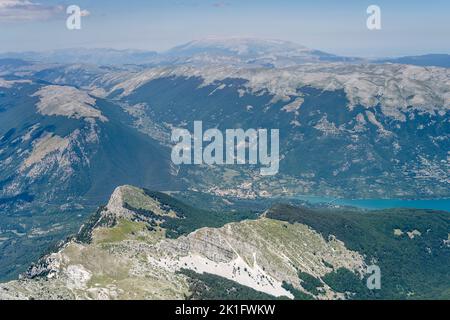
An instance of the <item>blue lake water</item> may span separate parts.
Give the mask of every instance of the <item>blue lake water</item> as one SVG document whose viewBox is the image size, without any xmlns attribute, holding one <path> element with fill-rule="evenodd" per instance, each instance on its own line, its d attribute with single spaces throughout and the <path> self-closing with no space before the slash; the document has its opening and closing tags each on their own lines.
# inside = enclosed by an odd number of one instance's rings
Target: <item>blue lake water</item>
<svg viewBox="0 0 450 320">
<path fill-rule="evenodd" d="M 392 199 L 344 199 L 327 197 L 311 196 L 302 196 L 300 195 L 293 198 L 305 201 L 315 204 L 324 203 L 345 206 L 350 206 L 368 209 L 377 209 L 400 208 L 432 209 L 437 210 L 441 210 L 450 212 L 450 199 L 438 199 L 416 200 Z"/>
</svg>

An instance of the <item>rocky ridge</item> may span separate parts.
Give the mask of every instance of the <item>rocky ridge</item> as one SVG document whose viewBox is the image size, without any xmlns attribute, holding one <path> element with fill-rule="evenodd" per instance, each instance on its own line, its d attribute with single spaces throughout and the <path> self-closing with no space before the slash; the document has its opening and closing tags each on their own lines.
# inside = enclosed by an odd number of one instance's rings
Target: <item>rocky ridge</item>
<svg viewBox="0 0 450 320">
<path fill-rule="evenodd" d="M 306 225 L 289 223 L 271 219 L 262 216 L 258 219 L 227 224 L 219 228 L 202 228 L 184 236 L 173 239 L 166 238 L 166 230 L 160 226 L 165 216 L 174 216 L 175 211 L 155 198 L 147 196 L 139 189 L 126 185 L 116 189 L 106 207 L 99 210 L 93 224 L 80 228 L 90 227 L 91 237 L 82 241 L 76 237 L 71 238 L 56 251 L 44 257 L 19 280 L 0 285 L 0 299 L 183 299 L 191 295 L 190 278 L 180 271 L 186 269 L 199 273 L 206 273 L 222 277 L 271 296 L 293 298 L 292 293 L 285 288 L 284 283 L 290 283 L 297 289 L 320 299 L 340 299 L 345 297 L 344 293 L 335 292 L 325 284 L 319 292 L 314 294 L 303 288 L 297 272 L 305 272 L 318 279 L 336 269 L 345 268 L 362 277 L 365 267 L 364 258 L 357 252 L 348 250 L 343 243 L 333 237 L 326 239 Z M 146 208 L 154 214 L 150 218 L 144 218 L 129 208 Z"/>
</svg>

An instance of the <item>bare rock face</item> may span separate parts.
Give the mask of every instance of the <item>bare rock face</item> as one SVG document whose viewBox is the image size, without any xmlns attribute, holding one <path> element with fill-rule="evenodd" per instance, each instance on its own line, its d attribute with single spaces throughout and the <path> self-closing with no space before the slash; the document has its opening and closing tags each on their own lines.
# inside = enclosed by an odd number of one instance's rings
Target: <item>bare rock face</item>
<svg viewBox="0 0 450 320">
<path fill-rule="evenodd" d="M 297 288 L 302 288 L 298 276 L 299 271 L 305 272 L 318 278 L 324 276 L 335 269 L 345 268 L 362 275 L 365 267 L 364 259 L 359 253 L 348 250 L 343 243 L 335 239 L 327 240 L 313 230 L 304 225 L 298 224 L 291 225 L 280 221 L 264 218 L 256 220 L 228 224 L 221 228 L 203 228 L 188 235 L 172 241 L 163 241 L 158 244 L 161 251 L 168 253 L 168 257 L 175 253 L 180 256 L 178 260 L 171 257 L 175 268 L 186 268 L 218 275 L 275 296 L 287 296 L 291 298 L 291 294 L 282 288 L 282 281 L 294 284 Z M 324 298 L 333 292 L 326 287 L 320 297 Z"/>
<path fill-rule="evenodd" d="M 133 217 L 134 213 L 128 209 L 124 208 L 124 191 L 131 188 L 132 187 L 125 186 L 121 186 L 116 188 L 110 198 L 105 210 L 104 215 L 111 215 L 115 217 L 116 218 L 124 218 L 129 219 Z"/>
<path fill-rule="evenodd" d="M 44 115 L 56 115 L 79 119 L 84 119 L 88 118 L 93 119 L 97 119 L 104 122 L 107 120 L 98 109 L 94 108 L 96 100 L 90 96 L 85 92 L 69 86 L 50 85 L 42 88 L 33 95 L 41 98 L 37 105 L 37 108 L 40 113 Z"/>
</svg>

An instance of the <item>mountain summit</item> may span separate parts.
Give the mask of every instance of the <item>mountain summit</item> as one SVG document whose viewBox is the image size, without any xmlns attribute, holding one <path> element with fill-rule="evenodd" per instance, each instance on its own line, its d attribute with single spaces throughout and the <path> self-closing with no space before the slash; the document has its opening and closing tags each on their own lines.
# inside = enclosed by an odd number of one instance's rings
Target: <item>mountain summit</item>
<svg viewBox="0 0 450 320">
<path fill-rule="evenodd" d="M 311 53 L 313 50 L 301 45 L 288 41 L 269 39 L 241 38 L 208 38 L 204 39 L 191 41 L 176 47 L 168 51 L 169 54 L 177 54 L 192 55 L 201 52 L 213 51 L 217 52 L 243 56 L 248 55 L 280 54 L 285 55 L 290 54 Z"/>
<path fill-rule="evenodd" d="M 311 49 L 301 45 L 288 41 L 269 39 L 241 38 L 209 38 L 205 39 L 192 41 L 174 48 L 164 53 L 166 56 L 173 57 L 184 58 L 189 57 L 191 62 L 197 59 L 204 61 L 209 57 L 209 62 L 214 62 L 214 58 L 218 62 L 225 60 L 229 62 L 238 61 L 242 63 L 246 63 L 279 66 L 289 66 L 301 63 L 307 63 L 325 61 L 349 61 L 353 58 L 341 57 L 317 50 Z"/>
</svg>

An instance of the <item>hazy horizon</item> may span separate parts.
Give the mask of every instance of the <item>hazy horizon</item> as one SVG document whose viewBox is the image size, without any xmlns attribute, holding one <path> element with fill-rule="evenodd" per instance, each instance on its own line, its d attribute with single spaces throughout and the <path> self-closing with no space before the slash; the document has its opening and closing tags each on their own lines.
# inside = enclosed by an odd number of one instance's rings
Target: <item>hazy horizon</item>
<svg viewBox="0 0 450 320">
<path fill-rule="evenodd" d="M 123 51 L 144 52 L 160 54 L 163 54 L 178 46 L 197 41 L 207 40 L 211 38 L 202 38 L 200 39 L 195 39 L 181 43 L 176 44 L 173 46 L 163 49 L 159 50 L 155 50 L 138 48 L 128 47 L 130 48 L 118 48 L 103 46 L 95 47 L 93 46 L 67 47 L 48 49 L 33 50 L 11 51 L 6 51 L 0 50 L 0 54 L 5 55 L 12 54 L 10 55 L 26 53 L 31 52 L 42 53 L 58 51 L 81 50 L 100 50 Z M 335 55 L 339 56 L 343 56 L 366 59 L 400 58 L 406 56 L 438 55 L 445 54 L 450 55 L 450 53 L 442 52 L 426 52 L 415 54 L 391 55 L 370 56 L 356 55 L 341 55 L 334 52 L 324 51 L 324 52 Z M 287 40 L 278 39 L 260 38 L 252 38 L 250 39 L 265 40 L 279 40 L 291 42 L 298 45 L 303 45 L 303 44 Z M 213 38 L 226 41 L 226 40 L 239 38 L 240 39 L 249 39 L 251 38 L 228 37 L 222 38 Z M 317 48 L 312 48 L 308 47 L 310 49 L 321 50 Z"/>
<path fill-rule="evenodd" d="M 0 31 L 1 52 L 43 51 L 72 48 L 100 48 L 144 50 L 161 52 L 192 40 L 213 37 L 227 38 L 236 37 L 286 40 L 319 50 L 342 56 L 373 57 L 388 57 L 434 53 L 450 53 L 450 43 L 446 40 L 450 32 L 448 17 L 450 5 L 447 1 L 435 0 L 425 3 L 415 0 L 402 4 L 384 0 L 371 1 L 361 0 L 350 0 L 340 4 L 330 0 L 321 0 L 310 3 L 290 0 L 272 1 L 267 0 L 225 1 L 194 0 L 174 1 L 132 0 L 125 2 L 117 2 L 78 0 L 73 2 L 48 0 L 0 0 Z M 78 5 L 83 11 L 81 30 L 67 30 L 66 25 L 66 7 L 73 4 Z M 381 30 L 368 30 L 366 25 L 368 5 L 377 4 L 381 9 Z"/>
</svg>

